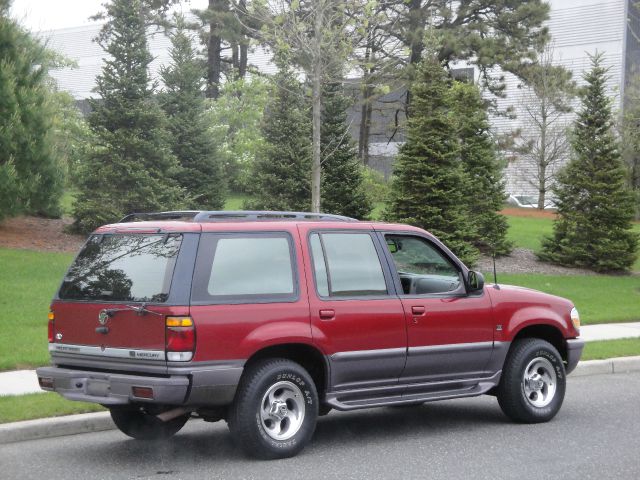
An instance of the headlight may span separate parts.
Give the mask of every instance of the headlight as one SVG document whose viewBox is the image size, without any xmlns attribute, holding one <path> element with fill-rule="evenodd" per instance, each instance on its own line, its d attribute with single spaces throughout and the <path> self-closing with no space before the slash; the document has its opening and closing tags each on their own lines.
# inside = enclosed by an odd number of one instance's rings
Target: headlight
<svg viewBox="0 0 640 480">
<path fill-rule="evenodd" d="M 576 308 L 575 307 L 571 310 L 570 316 L 572 323 L 575 328 L 579 333 L 580 325 L 580 317 L 578 312 Z"/>
</svg>

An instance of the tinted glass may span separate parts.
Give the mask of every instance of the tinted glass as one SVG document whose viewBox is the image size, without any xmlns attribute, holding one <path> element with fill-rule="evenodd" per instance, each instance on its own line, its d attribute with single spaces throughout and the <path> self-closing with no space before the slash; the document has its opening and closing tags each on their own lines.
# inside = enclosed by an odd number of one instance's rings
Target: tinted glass
<svg viewBox="0 0 640 480">
<path fill-rule="evenodd" d="M 418 237 L 390 235 L 386 235 L 386 241 L 400 277 L 404 292 L 414 294 L 441 293 L 457 290 L 461 285 L 461 279 L 458 271 L 455 267 L 437 248 L 427 241 Z"/>
<path fill-rule="evenodd" d="M 324 246 L 329 273 L 329 287 L 331 295 L 342 296 L 377 295 L 388 293 L 381 265 L 371 235 L 364 233 L 322 233 L 322 241 Z"/>
<path fill-rule="evenodd" d="M 221 238 L 217 240 L 207 287 L 207 293 L 212 296 L 280 295 L 292 295 L 294 291 L 294 281 L 289 240 L 284 237 L 273 238 L 265 237 L 255 237 L 251 238 Z"/>
<path fill-rule="evenodd" d="M 182 235 L 97 235 L 91 237 L 75 261 L 64 279 L 59 295 L 61 299 L 82 300 L 162 302 L 167 301 L 176 258 L 182 241 Z"/>
<path fill-rule="evenodd" d="M 314 265 L 315 279 L 318 293 L 322 296 L 329 296 L 328 284 L 328 280 L 322 247 L 318 233 L 310 236 L 310 242 Z"/>
</svg>

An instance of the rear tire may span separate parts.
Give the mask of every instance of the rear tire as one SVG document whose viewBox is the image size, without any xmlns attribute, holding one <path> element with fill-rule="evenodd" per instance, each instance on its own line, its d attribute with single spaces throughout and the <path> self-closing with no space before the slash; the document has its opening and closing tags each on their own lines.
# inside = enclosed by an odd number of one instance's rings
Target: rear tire
<svg viewBox="0 0 640 480">
<path fill-rule="evenodd" d="M 313 434 L 317 420 L 319 403 L 315 385 L 309 373 L 297 363 L 284 359 L 266 359 L 257 362 L 245 371 L 237 391 L 234 402 L 230 409 L 228 420 L 230 430 L 236 442 L 248 455 L 263 459 L 275 459 L 295 456 L 306 446 Z"/>
<path fill-rule="evenodd" d="M 124 434 L 137 440 L 163 440 L 171 437 L 177 433 L 185 424 L 190 417 L 190 414 L 183 415 L 165 422 L 157 418 L 154 414 L 147 411 L 145 407 L 137 406 L 126 406 L 122 407 L 111 407 L 110 410 L 111 417 L 118 429 Z"/>
<path fill-rule="evenodd" d="M 549 421 L 557 414 L 563 402 L 566 388 L 566 376 L 563 362 L 560 355 L 553 345 L 543 340 L 535 338 L 526 338 L 515 341 L 512 346 L 506 359 L 497 393 L 498 402 L 503 412 L 514 421 L 524 423 L 540 423 Z"/>
</svg>

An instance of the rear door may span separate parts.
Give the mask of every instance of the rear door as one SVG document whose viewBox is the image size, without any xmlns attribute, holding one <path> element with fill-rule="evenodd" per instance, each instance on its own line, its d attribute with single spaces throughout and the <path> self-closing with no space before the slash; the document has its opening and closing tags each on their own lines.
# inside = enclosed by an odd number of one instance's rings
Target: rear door
<svg viewBox="0 0 640 480">
<path fill-rule="evenodd" d="M 65 276 L 57 297 L 52 304 L 54 315 L 54 341 L 50 348 L 54 354 L 75 358 L 84 356 L 165 363 L 165 315 L 188 315 L 188 302 L 177 298 L 184 288 L 178 284 L 172 288 L 178 260 L 185 235 L 179 233 L 163 234 L 123 234 L 92 235 Z M 191 243 L 197 242 L 197 235 L 189 234 Z"/>
<path fill-rule="evenodd" d="M 307 261 L 311 266 L 312 276 L 308 278 L 309 301 L 312 329 L 314 340 L 327 355 L 330 362 L 330 386 L 336 390 L 363 388 L 395 384 L 405 364 L 407 340 L 402 303 L 395 294 L 389 271 L 384 259 L 384 251 L 371 230 L 358 229 L 344 230 L 309 230 L 301 225 L 301 234 L 307 247 Z"/>
</svg>

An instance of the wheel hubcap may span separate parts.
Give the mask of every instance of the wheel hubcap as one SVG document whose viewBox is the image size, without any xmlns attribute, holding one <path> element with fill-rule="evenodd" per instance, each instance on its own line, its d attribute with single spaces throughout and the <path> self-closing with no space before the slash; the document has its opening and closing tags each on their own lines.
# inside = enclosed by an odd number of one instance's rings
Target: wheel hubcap
<svg viewBox="0 0 640 480">
<path fill-rule="evenodd" d="M 270 387 L 263 397 L 260 409 L 260 416 L 264 430 L 270 437 L 276 440 L 287 440 L 296 434 L 300 429 L 304 420 L 305 410 L 305 402 L 302 392 L 296 384 L 286 381 L 280 381 Z"/>
<path fill-rule="evenodd" d="M 554 367 L 548 359 L 541 357 L 537 357 L 530 362 L 524 370 L 523 381 L 523 387 L 525 396 L 531 405 L 538 408 L 544 407 L 550 404 L 555 395 L 557 383 L 557 377 Z"/>
</svg>

